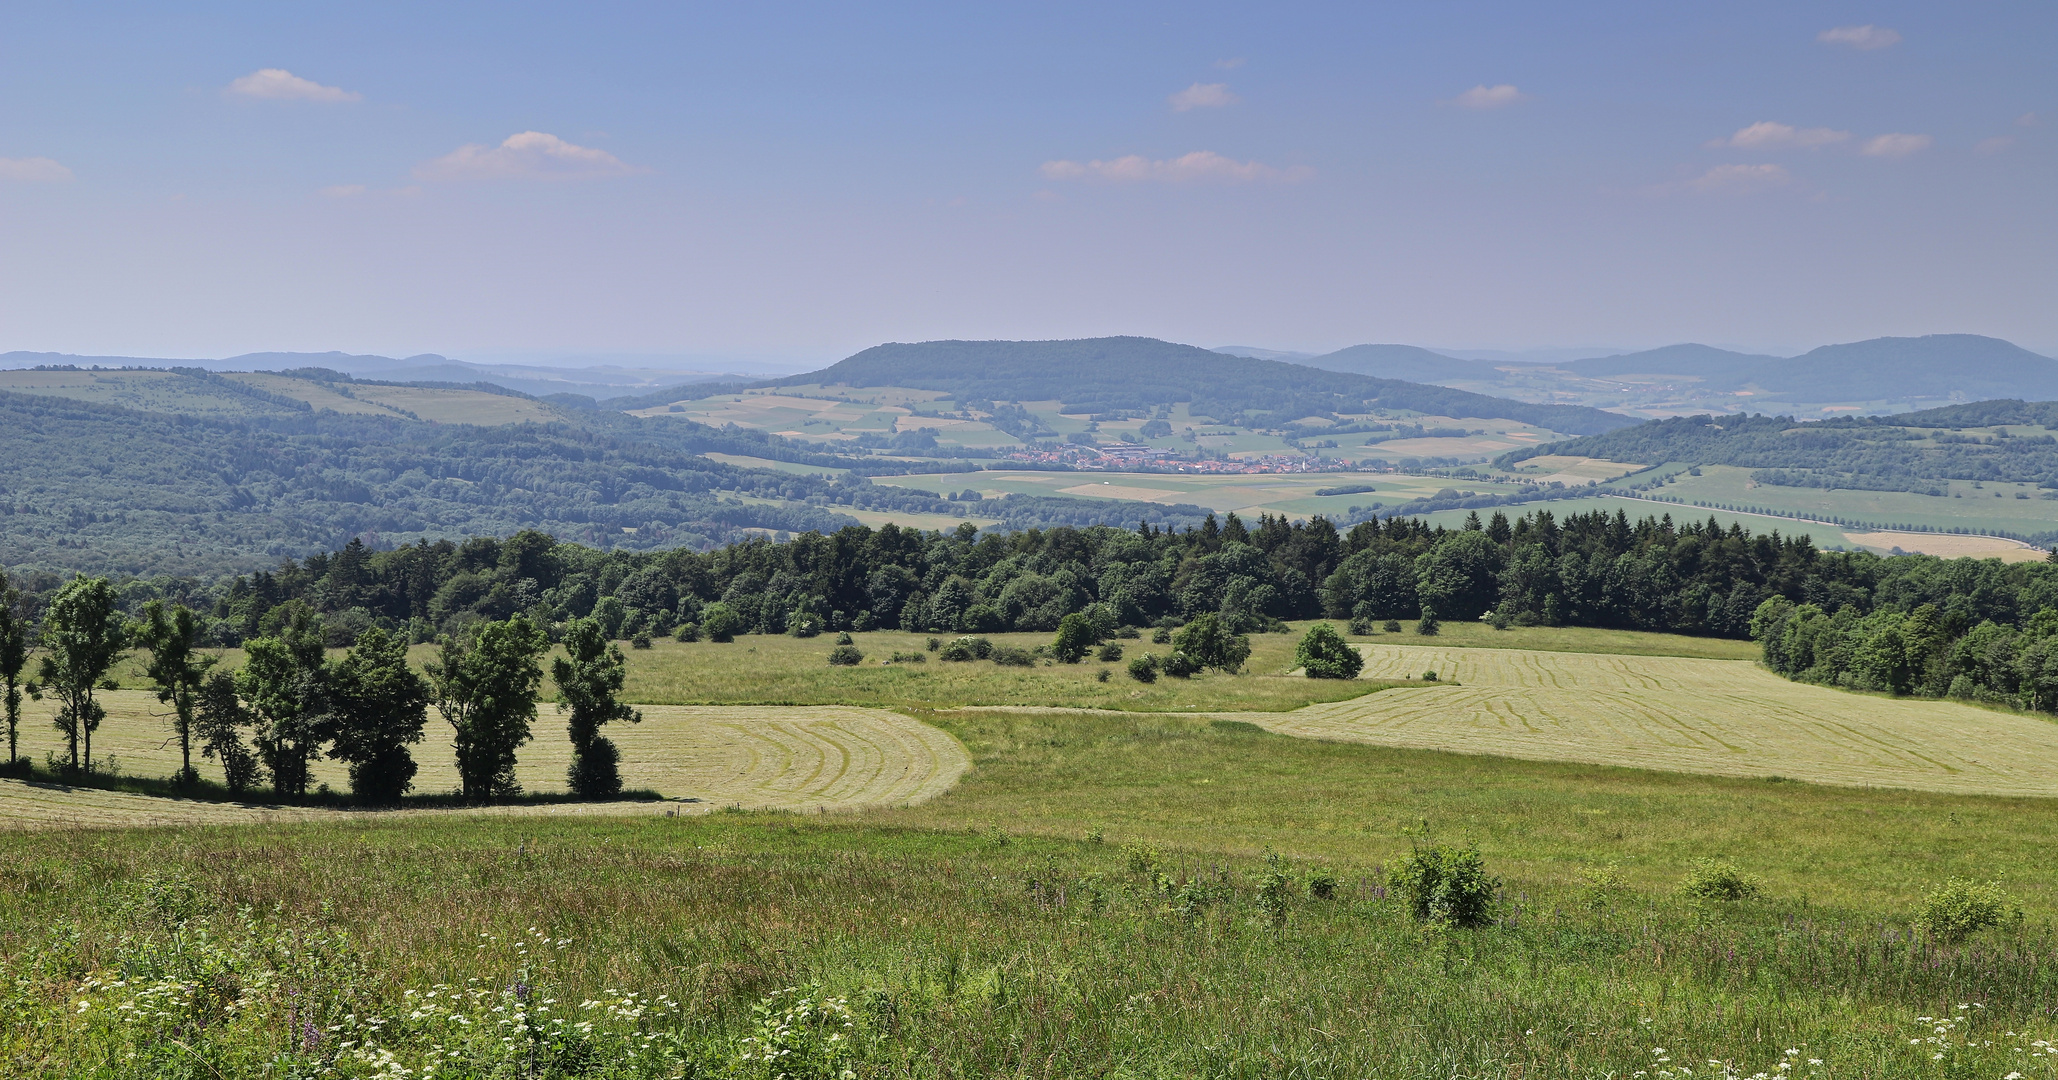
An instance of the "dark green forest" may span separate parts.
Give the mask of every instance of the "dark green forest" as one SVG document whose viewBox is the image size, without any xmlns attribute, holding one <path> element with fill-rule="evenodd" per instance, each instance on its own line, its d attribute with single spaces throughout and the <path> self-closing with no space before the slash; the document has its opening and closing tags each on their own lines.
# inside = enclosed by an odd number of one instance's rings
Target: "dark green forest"
<svg viewBox="0 0 2058 1080">
<path fill-rule="evenodd" d="M 2058 488 L 2058 438 L 2044 434 L 2011 437 L 2003 433 L 1969 432 L 1964 429 L 2003 425 L 2042 426 L 2058 423 L 2058 402 L 1988 401 L 1881 417 L 1848 417 L 1802 422 L 1789 417 L 1749 415 L 1671 417 L 1607 433 L 1511 452 L 1496 461 L 1505 468 L 1544 454 L 1580 455 L 1652 466 L 1669 462 L 1746 467 L 1761 470 L 1760 482 L 1875 490 L 1933 491 L 1938 480 L 2015 481 Z"/>
<path fill-rule="evenodd" d="M 362 534 L 384 547 L 426 537 L 511 534 L 533 528 L 602 549 L 707 546 L 740 538 L 749 531 L 830 531 L 855 522 L 840 509 L 985 516 L 1015 527 L 1150 520 L 1170 527 L 1198 522 L 1199 507 L 1022 496 L 970 504 L 911 489 L 874 485 L 861 473 L 906 470 L 907 464 L 830 455 L 757 431 L 706 426 L 670 416 L 645 420 L 613 412 L 584 412 L 562 422 L 489 427 L 424 423 L 400 417 L 275 410 L 266 415 L 208 418 L 142 411 L 54 397 L 0 393 L 0 540 L 0 562 L 15 570 L 213 577 L 337 547 Z M 846 468 L 838 477 L 735 467 L 700 456 L 709 451 Z"/>
<path fill-rule="evenodd" d="M 1192 414 L 1239 426 L 1276 427 L 1310 415 L 1358 414 L 1375 407 L 1454 417 L 1507 418 L 1575 434 L 1595 434 L 1634 424 L 1631 418 L 1585 406 L 1533 404 L 1442 387 L 1228 355 L 1148 338 L 1117 337 L 1062 341 L 996 342 L 946 341 L 874 346 L 821 371 L 774 381 L 768 385 L 835 384 L 906 387 L 947 392 L 960 400 L 1063 402 L 1066 412 L 1102 413 L 1140 410 L 1186 401 Z"/>
</svg>

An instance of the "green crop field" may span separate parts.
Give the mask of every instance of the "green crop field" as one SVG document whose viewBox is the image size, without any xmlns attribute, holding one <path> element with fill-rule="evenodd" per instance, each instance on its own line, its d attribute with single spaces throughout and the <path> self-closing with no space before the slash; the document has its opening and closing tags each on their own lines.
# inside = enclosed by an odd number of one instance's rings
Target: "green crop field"
<svg viewBox="0 0 2058 1080">
<path fill-rule="evenodd" d="M 940 494 L 973 489 L 990 498 L 1013 493 L 1141 500 L 1165 504 L 1190 503 L 1221 513 L 1234 512 L 1251 519 L 1265 512 L 1300 518 L 1321 514 L 1340 519 L 1351 506 L 1394 505 L 1434 495 L 1444 487 L 1493 494 L 1516 491 L 1517 486 L 1477 480 L 1456 481 L 1443 478 L 1379 473 L 1186 474 L 1163 472 L 1063 472 L 993 469 L 978 472 L 876 477 L 874 483 L 915 488 Z M 1346 495 L 1318 496 L 1315 491 L 1339 485 L 1372 489 Z"/>
<path fill-rule="evenodd" d="M 1752 483 L 1750 469 L 1708 465 L 1699 477 L 1682 475 L 1661 490 L 1667 496 L 1692 501 L 1752 506 L 1890 527 L 1916 525 L 1947 529 L 1956 527 L 2026 534 L 2058 530 L 2058 501 L 2032 483 L 1937 481 L 1950 495 L 1936 496 L 1912 493 L 1789 487 Z"/>
</svg>

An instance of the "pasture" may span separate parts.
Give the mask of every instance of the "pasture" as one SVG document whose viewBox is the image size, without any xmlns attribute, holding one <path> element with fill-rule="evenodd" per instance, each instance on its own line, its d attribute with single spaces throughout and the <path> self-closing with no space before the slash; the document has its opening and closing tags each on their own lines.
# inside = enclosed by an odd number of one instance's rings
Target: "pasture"
<svg viewBox="0 0 2058 1080">
<path fill-rule="evenodd" d="M 991 499 L 1013 493 L 1152 501 L 1163 504 L 1190 503 L 1224 514 L 1232 511 L 1250 520 L 1265 512 L 1301 519 L 1319 514 L 1341 521 L 1351 507 L 1381 502 L 1389 506 L 1432 496 L 1445 487 L 1496 495 L 1517 490 L 1515 486 L 1471 479 L 1458 481 L 1443 478 L 1392 474 L 1325 473 L 1215 474 L 1155 472 L 1061 472 L 991 469 L 975 473 L 922 474 L 875 477 L 876 484 L 917 488 L 940 494 L 972 489 Z M 1341 486 L 1367 489 L 1343 495 L 1319 496 L 1317 490 Z"/>
</svg>

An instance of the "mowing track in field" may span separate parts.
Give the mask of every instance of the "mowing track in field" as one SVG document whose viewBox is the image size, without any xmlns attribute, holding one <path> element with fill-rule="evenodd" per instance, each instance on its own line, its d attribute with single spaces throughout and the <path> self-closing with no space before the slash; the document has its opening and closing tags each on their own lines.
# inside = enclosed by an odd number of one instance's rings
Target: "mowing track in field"
<svg viewBox="0 0 2058 1080">
<path fill-rule="evenodd" d="M 478 813 L 551 814 L 703 812 L 727 806 L 814 811 L 921 803 L 949 789 L 971 764 L 962 746 L 944 731 L 892 712 L 840 706 L 787 707 L 646 705 L 641 725 L 613 724 L 607 732 L 621 750 L 624 785 L 691 802 L 515 805 L 478 810 L 409 810 L 401 814 Z M 224 824 L 333 818 L 346 811 L 191 801 L 0 780 L 0 826 Z M 142 692 L 109 692 L 110 717 L 95 748 L 115 754 L 127 773 L 164 775 L 176 771 L 176 749 L 165 745 L 166 732 L 151 710 L 156 702 Z M 546 711 L 537 723 L 538 739 L 522 749 L 518 778 L 531 790 L 561 790 L 570 752 L 561 725 Z M 415 751 L 422 765 L 416 789 L 431 792 L 455 788 L 456 775 L 432 718 L 431 738 Z M 340 787 L 344 776 L 332 761 L 317 765 L 318 779 Z"/>
<path fill-rule="evenodd" d="M 1434 668 L 1447 686 L 1387 690 L 1348 701 L 1312 705 L 1287 713 L 1222 714 L 1281 734 L 1403 747 L 1737 776 L 1774 776 L 1819 783 L 2000 795 L 2058 796 L 2058 723 L 1949 702 L 1866 695 L 1789 682 L 1747 661 L 1367 644 L 1365 678 L 1415 677 Z"/>
</svg>

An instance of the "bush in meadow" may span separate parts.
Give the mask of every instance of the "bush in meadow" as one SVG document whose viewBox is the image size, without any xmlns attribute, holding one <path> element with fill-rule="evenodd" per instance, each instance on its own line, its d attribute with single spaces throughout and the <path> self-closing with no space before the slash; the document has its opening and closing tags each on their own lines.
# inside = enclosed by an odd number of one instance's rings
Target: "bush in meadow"
<svg viewBox="0 0 2058 1080">
<path fill-rule="evenodd" d="M 725 603 L 719 601 L 706 605 L 702 612 L 701 627 L 709 642 L 732 643 L 735 635 L 743 631 L 744 627 L 741 617 L 735 610 Z"/>
<path fill-rule="evenodd" d="M 1174 636 L 1172 643 L 1177 651 L 1191 658 L 1201 668 L 1212 668 L 1227 673 L 1236 673 L 1248 659 L 1252 648 L 1247 636 L 1235 633 L 1215 614 L 1203 614 L 1191 621 Z"/>
<path fill-rule="evenodd" d="M 1490 921 L 1501 879 L 1486 874 L 1483 857 L 1476 845 L 1460 848 L 1448 845 L 1419 846 L 1388 872 L 1389 885 L 1418 921 L 1440 926 L 1475 927 Z"/>
<path fill-rule="evenodd" d="M 1127 666 L 1127 673 L 1133 680 L 1147 684 L 1156 682 L 1159 672 L 1158 658 L 1148 652 L 1140 656 L 1130 660 Z"/>
<path fill-rule="evenodd" d="M 833 666 L 856 666 L 862 663 L 865 655 L 853 645 L 845 644 L 834 647 L 828 655 L 828 663 Z"/>
<path fill-rule="evenodd" d="M 1095 645 L 1099 636 L 1093 623 L 1085 614 L 1072 613 L 1061 617 L 1051 649 L 1060 661 L 1070 664 L 1080 662 Z"/>
<path fill-rule="evenodd" d="M 1755 898 L 1761 894 L 1762 889 L 1756 880 L 1742 872 L 1734 862 L 1726 859 L 1700 858 L 1690 862 L 1688 873 L 1681 885 L 1681 892 L 1692 900 L 1701 901 L 1738 902 Z"/>
<path fill-rule="evenodd" d="M 1364 660 L 1361 654 L 1349 645 L 1330 623 L 1322 622 L 1311 627 L 1296 648 L 1296 662 L 1304 668 L 1307 677 L 1322 679 L 1355 679 L 1363 669 Z"/>
<path fill-rule="evenodd" d="M 2021 910 L 1997 882 L 1979 883 L 1971 880 L 1952 877 L 1926 895 L 1916 921 L 1918 926 L 1935 940 L 1949 944 L 1959 943 L 1975 932 L 2021 917 Z"/>
</svg>

